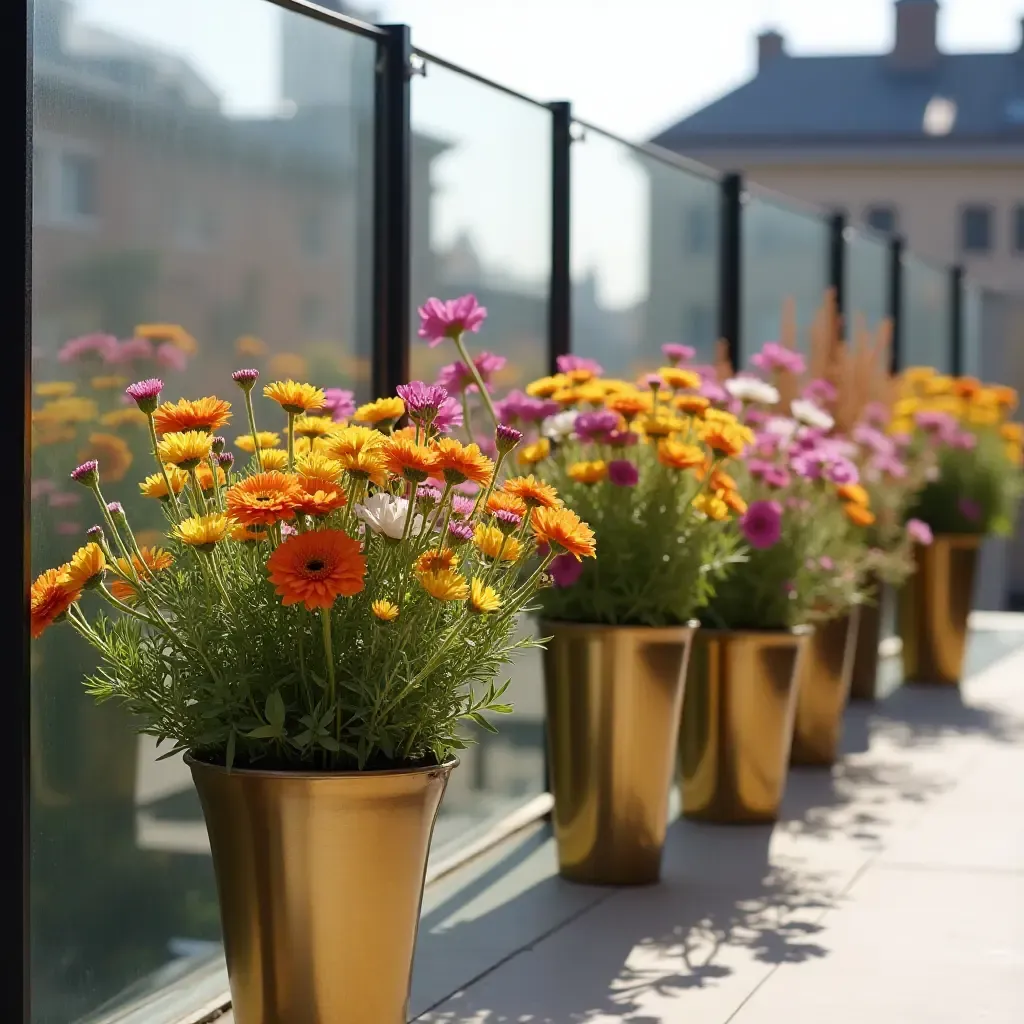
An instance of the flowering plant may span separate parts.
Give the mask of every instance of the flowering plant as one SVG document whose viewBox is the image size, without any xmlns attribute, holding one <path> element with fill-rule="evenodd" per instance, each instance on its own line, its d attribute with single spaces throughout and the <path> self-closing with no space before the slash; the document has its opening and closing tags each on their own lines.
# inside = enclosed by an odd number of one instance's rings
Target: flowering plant
<svg viewBox="0 0 1024 1024">
<path fill-rule="evenodd" d="M 37 637 L 54 622 L 66 621 L 100 651 L 102 666 L 86 685 L 98 699 L 118 699 L 140 718 L 142 731 L 205 760 L 229 765 L 340 770 L 440 762 L 465 743 L 457 727 L 467 719 L 490 729 L 486 714 L 510 712 L 492 678 L 517 648 L 531 643 L 513 638 L 517 613 L 533 599 L 553 558 L 594 556 L 593 534 L 547 487 L 497 485 L 503 463 L 521 439 L 518 430 L 498 428 L 496 461 L 440 431 L 436 418 L 448 396 L 443 388 L 415 382 L 354 411 L 355 425 L 335 422 L 318 387 L 288 380 L 268 384 L 262 391 L 284 413 L 284 434 L 257 430 L 252 398 L 258 371 L 241 369 L 232 375 L 243 395 L 247 429 L 234 443 L 251 457 L 241 472 L 218 432 L 232 420 L 231 405 L 215 397 L 160 404 L 161 380 L 142 380 L 126 390 L 148 421 L 157 470 L 139 485 L 144 496 L 160 501 L 168 522 L 167 541 L 160 548 L 139 545 L 121 503 L 106 503 L 97 459 L 78 465 L 71 477 L 94 494 L 103 519 L 67 563 L 42 573 L 31 586 L 31 632 Z M 396 432 L 393 425 L 407 412 L 412 425 Z M 468 482 L 479 487 L 474 499 L 459 492 Z M 528 565 L 540 545 L 546 550 L 536 566 Z M 101 604 L 121 614 L 110 619 Z"/>
<path fill-rule="evenodd" d="M 931 367 L 909 368 L 901 375 L 899 400 L 895 403 L 891 434 L 908 439 L 912 451 L 928 453 L 938 462 L 935 470 L 913 504 L 910 514 L 927 524 L 936 534 L 1010 534 L 1017 502 L 1022 490 L 1022 445 L 1024 426 L 1007 420 L 1017 403 L 1017 393 L 1008 386 L 987 386 L 972 377 L 954 378 L 938 374 Z"/>
<path fill-rule="evenodd" d="M 575 622 L 660 626 L 687 622 L 706 601 L 716 580 L 725 571 L 738 545 L 728 528 L 728 519 L 746 511 L 746 504 L 726 469 L 728 461 L 739 456 L 752 436 L 731 414 L 711 407 L 710 400 L 699 395 L 700 375 L 682 366 L 676 346 L 667 346 L 668 365 L 637 384 L 603 378 L 599 364 L 577 356 L 559 357 L 557 374 L 530 383 L 526 395 L 512 395 L 499 404 L 510 421 L 532 433 L 518 460 L 548 486 L 555 486 L 570 506 L 592 524 L 602 553 L 596 562 L 583 564 L 560 556 L 551 565 L 554 587 L 544 592 L 541 601 L 546 618 Z"/>
</svg>

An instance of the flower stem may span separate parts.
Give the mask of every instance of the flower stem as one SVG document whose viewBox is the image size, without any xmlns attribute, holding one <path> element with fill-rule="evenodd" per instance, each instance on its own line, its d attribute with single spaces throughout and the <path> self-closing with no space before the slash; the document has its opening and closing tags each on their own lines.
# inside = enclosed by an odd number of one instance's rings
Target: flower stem
<svg viewBox="0 0 1024 1024">
<path fill-rule="evenodd" d="M 467 353 L 460 333 L 453 338 L 454 342 L 463 361 L 470 370 L 478 387 L 484 404 L 494 424 L 495 428 L 500 424 L 492 401 L 478 369 Z"/>
<path fill-rule="evenodd" d="M 288 466 L 288 473 L 294 472 L 294 427 L 295 413 L 288 411 L 288 437 L 287 444 Z"/>
<path fill-rule="evenodd" d="M 336 704 L 336 684 L 330 613 L 330 609 L 321 608 L 321 618 L 323 630 L 323 638 L 328 679 L 330 708 L 334 711 L 335 733 L 335 739 L 340 742 L 340 714 Z"/>
<path fill-rule="evenodd" d="M 177 497 L 172 489 L 168 472 L 165 465 L 158 452 L 158 441 L 153 414 L 151 412 L 146 414 L 152 446 L 152 453 L 159 467 L 164 480 L 171 506 L 176 514 L 176 518 L 180 519 Z"/>
<path fill-rule="evenodd" d="M 259 471 L 263 472 L 263 467 L 261 453 L 257 435 L 257 431 L 251 395 L 251 390 L 246 389 L 244 393 L 247 416 L 254 447 L 254 454 Z"/>
</svg>

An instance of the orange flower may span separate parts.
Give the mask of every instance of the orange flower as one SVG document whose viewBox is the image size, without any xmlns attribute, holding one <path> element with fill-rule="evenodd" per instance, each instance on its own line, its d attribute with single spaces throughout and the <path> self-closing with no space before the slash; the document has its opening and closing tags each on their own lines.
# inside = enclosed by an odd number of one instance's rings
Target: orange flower
<svg viewBox="0 0 1024 1024">
<path fill-rule="evenodd" d="M 307 383 L 299 383 L 290 379 L 286 381 L 277 381 L 265 386 L 263 390 L 264 396 L 278 402 L 285 411 L 294 414 L 298 414 L 322 408 L 326 399 L 325 394 L 322 390 Z"/>
<path fill-rule="evenodd" d="M 980 393 L 983 387 L 982 383 L 974 377 L 962 377 L 954 380 L 952 389 L 954 394 L 959 397 L 968 400 L 972 399 Z"/>
<path fill-rule="evenodd" d="M 458 572 L 450 571 L 419 573 L 417 577 L 421 585 L 428 594 L 438 600 L 446 601 L 451 600 L 465 600 L 469 594 L 469 587 L 465 579 Z"/>
<path fill-rule="evenodd" d="M 260 542 L 265 540 L 269 537 L 265 528 L 252 528 L 240 525 L 232 527 L 229 535 L 231 539 L 240 542 Z"/>
<path fill-rule="evenodd" d="M 604 461 L 586 461 L 572 463 L 567 470 L 568 476 L 578 483 L 593 484 L 604 480 L 608 474 L 608 467 Z"/>
<path fill-rule="evenodd" d="M 710 519 L 720 521 L 729 517 L 729 506 L 721 494 L 705 494 L 698 494 L 693 503 L 693 508 L 697 511 L 703 513 Z"/>
<path fill-rule="evenodd" d="M 228 489 L 226 493 L 226 505 L 229 516 L 236 522 L 247 526 L 270 525 L 281 520 L 291 519 L 303 493 L 294 477 L 277 471 L 256 473 Z"/>
<path fill-rule="evenodd" d="M 102 582 L 104 572 L 106 568 L 106 561 L 102 549 L 95 542 L 90 542 L 77 550 L 68 564 L 66 572 L 68 588 L 73 591 L 80 591 L 89 587 L 95 586 Z"/>
<path fill-rule="evenodd" d="M 473 541 L 477 548 L 485 555 L 495 560 L 500 556 L 501 561 L 517 561 L 522 552 L 522 545 L 517 538 L 506 535 L 496 527 L 480 523 L 475 527 Z"/>
<path fill-rule="evenodd" d="M 213 473 L 208 463 L 201 463 L 196 469 L 196 474 L 200 487 L 203 492 L 210 492 L 213 488 Z M 217 466 L 217 485 L 223 486 L 227 483 L 227 478 L 223 469 Z"/>
<path fill-rule="evenodd" d="M 312 516 L 320 517 L 325 516 L 347 504 L 347 497 L 339 488 L 325 491 L 321 489 L 310 492 L 301 489 L 295 507 L 296 511 Z"/>
<path fill-rule="evenodd" d="M 846 484 L 841 486 L 837 490 L 838 495 L 842 500 L 866 507 L 870 506 L 870 498 L 866 489 L 862 486 L 858 484 Z"/>
<path fill-rule="evenodd" d="M 1012 443 L 1020 444 L 1024 439 L 1024 424 L 1017 422 L 1009 422 L 1003 424 L 1000 428 L 1000 433 L 1003 440 Z"/>
<path fill-rule="evenodd" d="M 530 524 L 538 542 L 547 543 L 554 552 L 564 552 L 574 555 L 579 561 L 583 556 L 596 557 L 596 550 L 594 532 L 572 510 L 564 508 L 538 508 L 533 513 Z"/>
<path fill-rule="evenodd" d="M 1018 393 L 1014 388 L 1003 385 L 997 385 L 991 389 L 997 404 L 1004 408 L 1009 409 L 1015 408 L 1018 402 Z"/>
<path fill-rule="evenodd" d="M 424 482 L 439 465 L 438 453 L 426 445 L 418 445 L 413 441 L 402 438 L 391 437 L 383 444 L 383 453 L 387 468 L 392 473 L 414 483 Z"/>
<path fill-rule="evenodd" d="M 367 559 L 360 553 L 360 543 L 341 530 L 320 530 L 290 536 L 279 545 L 266 562 L 270 580 L 285 606 L 301 603 L 309 610 L 331 607 L 338 596 L 352 596 L 363 590 Z"/>
<path fill-rule="evenodd" d="M 747 427 L 713 419 L 705 421 L 699 428 L 699 437 L 712 450 L 728 457 L 733 457 L 741 455 L 746 445 L 753 442 L 753 434 Z"/>
<path fill-rule="evenodd" d="M 536 479 L 532 474 L 527 476 L 510 478 L 504 484 L 502 490 L 509 495 L 521 498 L 528 508 L 546 507 L 551 508 L 560 507 L 563 503 L 554 487 Z"/>
<path fill-rule="evenodd" d="M 432 442 L 432 446 L 437 456 L 437 467 L 448 484 L 458 484 L 468 480 L 481 484 L 489 483 L 494 470 L 494 462 L 489 458 L 484 456 L 476 444 L 463 445 L 459 440 L 451 437 L 442 437 Z"/>
<path fill-rule="evenodd" d="M 748 509 L 748 504 L 736 490 L 724 488 L 716 491 L 716 495 L 721 498 L 731 511 L 740 515 L 744 515 Z"/>
<path fill-rule="evenodd" d="M 674 390 L 695 389 L 699 387 L 701 383 L 700 375 L 696 372 L 678 367 L 662 367 L 657 372 L 666 385 Z"/>
<path fill-rule="evenodd" d="M 173 562 L 173 556 L 162 548 L 141 547 L 140 551 L 142 559 L 133 554 L 131 564 L 141 581 L 151 577 L 153 573 L 169 568 Z M 123 579 L 115 578 L 110 582 L 110 590 L 115 597 L 124 602 L 131 603 L 137 599 L 137 590 L 133 584 Z M 130 576 L 129 563 L 126 558 L 118 557 L 115 564 L 125 576 Z"/>
<path fill-rule="evenodd" d="M 115 482 L 122 480 L 133 462 L 133 455 L 128 445 L 123 438 L 107 433 L 91 433 L 88 437 L 86 446 L 79 453 L 79 462 L 95 459 L 99 461 L 104 481 Z"/>
<path fill-rule="evenodd" d="M 568 375 L 562 374 L 541 378 L 528 384 L 526 388 L 527 394 L 534 397 L 549 398 L 556 392 L 571 386 L 572 380 Z"/>
<path fill-rule="evenodd" d="M 658 461 L 667 467 L 680 470 L 690 469 L 699 466 L 703 466 L 705 459 L 704 451 L 698 446 L 670 440 L 661 440 L 658 445 Z"/>
<path fill-rule="evenodd" d="M 239 355 L 262 356 L 266 354 L 267 350 L 266 343 L 261 339 L 252 335 L 243 335 L 236 339 L 235 344 L 235 350 Z"/>
<path fill-rule="evenodd" d="M 711 490 L 716 491 L 722 490 L 723 491 L 737 490 L 737 484 L 734 478 L 724 471 L 720 469 L 715 469 L 711 476 L 710 486 Z"/>
<path fill-rule="evenodd" d="M 186 331 L 181 325 L 173 324 L 142 324 L 135 327 L 134 336 L 158 342 L 165 342 L 189 355 L 195 355 L 198 350 L 198 345 L 195 338 Z"/>
<path fill-rule="evenodd" d="M 844 504 L 843 509 L 847 516 L 855 525 L 863 527 L 872 525 L 875 521 L 875 515 L 869 510 L 862 505 L 851 502 Z"/>
<path fill-rule="evenodd" d="M 81 591 L 71 588 L 67 573 L 68 564 L 58 568 L 45 570 L 32 584 L 30 594 L 30 630 L 32 638 L 38 638 L 53 622 L 66 613 L 69 607 L 78 600 Z"/>
<path fill-rule="evenodd" d="M 392 622 L 398 618 L 399 614 L 399 607 L 395 604 L 386 600 L 379 599 L 372 602 L 371 609 L 374 615 L 383 622 L 387 623 Z"/>
<path fill-rule="evenodd" d="M 306 491 L 327 490 L 335 489 L 339 485 L 342 472 L 342 466 L 338 461 L 318 452 L 311 452 L 297 460 L 296 467 L 300 484 Z"/>
<path fill-rule="evenodd" d="M 610 394 L 606 401 L 606 405 L 610 410 L 618 412 L 628 418 L 632 418 L 641 413 L 650 411 L 654 406 L 650 392 L 633 391 Z"/>
<path fill-rule="evenodd" d="M 490 512 L 505 511 L 510 512 L 521 517 L 527 513 L 527 503 L 524 498 L 517 494 L 510 493 L 502 489 L 492 492 L 487 501 L 487 508 Z"/>
<path fill-rule="evenodd" d="M 416 573 L 428 573 L 454 570 L 458 567 L 459 558 L 449 547 L 440 549 L 433 549 L 423 552 L 416 560 L 415 567 Z"/>
<path fill-rule="evenodd" d="M 227 423 L 232 417 L 230 402 L 211 396 L 196 400 L 180 399 L 177 403 L 165 402 L 156 409 L 153 415 L 155 427 L 158 434 L 199 430 L 211 433 Z"/>
<path fill-rule="evenodd" d="M 677 395 L 673 400 L 673 404 L 676 409 L 685 413 L 697 416 L 701 416 L 710 405 L 710 400 L 703 396 L 699 395 L 687 395 Z"/>
</svg>

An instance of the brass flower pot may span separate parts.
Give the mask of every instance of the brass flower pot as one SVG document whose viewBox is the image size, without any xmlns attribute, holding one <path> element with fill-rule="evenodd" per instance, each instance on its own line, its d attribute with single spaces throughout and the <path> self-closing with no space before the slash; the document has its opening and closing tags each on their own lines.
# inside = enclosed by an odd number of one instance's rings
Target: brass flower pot
<svg viewBox="0 0 1024 1024">
<path fill-rule="evenodd" d="M 882 639 L 882 623 L 894 594 L 892 587 L 874 577 L 867 585 L 868 602 L 860 606 L 860 614 L 851 675 L 850 700 L 874 701 L 878 699 L 879 650 Z"/>
<path fill-rule="evenodd" d="M 791 765 L 831 766 L 837 758 L 842 731 L 843 716 L 849 695 L 861 608 L 854 606 L 843 616 L 815 626 L 800 663 L 800 673 L 797 688 L 797 705 L 791 754 Z"/>
<path fill-rule="evenodd" d="M 319 773 L 228 770 L 187 758 L 202 803 L 213 854 L 235 1024 L 405 1024 L 412 965 L 429 844 L 438 811 L 455 758 L 438 767 L 377 772 Z"/>
<path fill-rule="evenodd" d="M 917 570 L 902 588 L 899 612 L 899 628 L 903 643 L 904 677 L 906 682 L 948 685 L 957 685 L 962 675 L 967 636 L 967 624 L 972 605 L 978 550 L 983 538 L 978 535 L 938 535 L 929 546 L 917 546 L 915 552 Z"/>
<path fill-rule="evenodd" d="M 660 875 L 685 678 L 694 627 L 633 627 L 541 622 L 541 635 L 552 636 L 544 654 L 550 784 L 554 798 L 553 817 L 561 875 L 569 880 L 592 884 L 624 885 L 656 883 Z"/>
<path fill-rule="evenodd" d="M 726 823 L 760 823 L 776 821 L 786 783 L 796 706 L 799 664 L 810 631 L 806 629 L 767 631 L 730 631 L 702 629 L 697 634 L 687 680 L 682 720 L 680 772 L 684 817 Z"/>
</svg>

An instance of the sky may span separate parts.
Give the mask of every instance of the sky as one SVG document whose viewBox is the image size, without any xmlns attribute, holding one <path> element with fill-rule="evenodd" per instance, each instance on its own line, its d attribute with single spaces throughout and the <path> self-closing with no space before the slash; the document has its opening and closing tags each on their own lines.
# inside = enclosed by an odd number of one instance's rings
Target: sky
<svg viewBox="0 0 1024 1024">
<path fill-rule="evenodd" d="M 883 52 L 892 45 L 893 0 L 433 0 L 377 0 L 377 20 L 410 23 L 415 45 L 538 100 L 569 99 L 577 116 L 638 142 L 737 86 L 755 73 L 756 33 L 770 27 L 782 32 L 790 54 Z M 429 66 L 427 77 L 413 79 L 413 128 L 446 140 L 453 148 L 435 163 L 434 245 L 444 249 L 465 233 L 489 269 L 542 286 L 547 274 L 549 201 L 548 122 L 546 113 L 444 69 Z M 267 114 L 280 109 L 279 40 L 280 18 L 296 18 L 264 0 L 74 0 L 82 19 L 186 57 L 222 96 L 225 110 L 239 114 Z M 601 301 L 622 307 L 643 297 L 648 216 L 646 181 L 626 149 L 597 142 L 574 148 L 574 272 L 596 271 Z M 1008 51 L 1019 45 L 1024 0 L 943 0 L 940 17 L 940 47 L 954 51 Z"/>
</svg>

